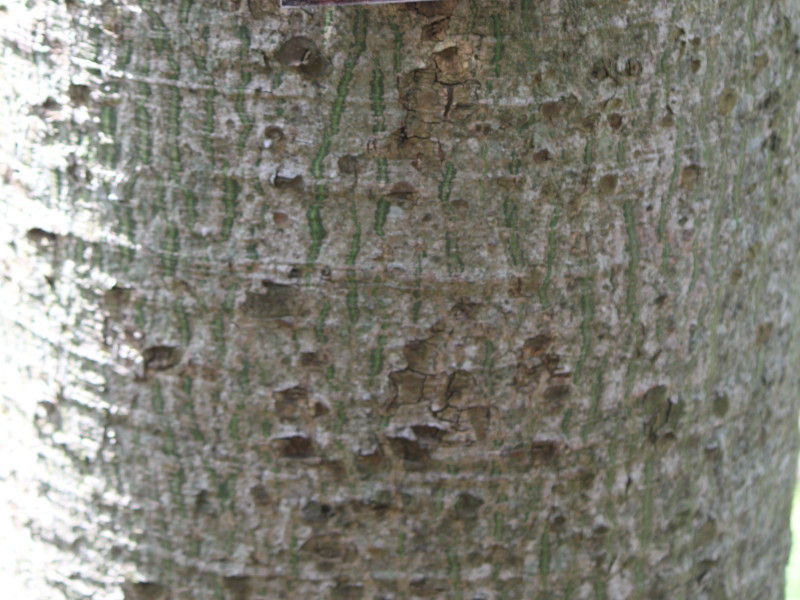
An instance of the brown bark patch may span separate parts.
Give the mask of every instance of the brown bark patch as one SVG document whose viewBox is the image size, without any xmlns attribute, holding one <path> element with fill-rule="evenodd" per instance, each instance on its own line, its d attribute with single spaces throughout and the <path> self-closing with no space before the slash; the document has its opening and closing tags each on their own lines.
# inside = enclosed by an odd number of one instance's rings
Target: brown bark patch
<svg viewBox="0 0 800 600">
<path fill-rule="evenodd" d="M 426 376 L 410 369 L 403 370 L 390 373 L 389 379 L 394 387 L 395 391 L 391 404 L 399 403 L 402 404 L 411 404 L 419 402 L 422 398 L 423 390 Z"/>
<path fill-rule="evenodd" d="M 379 447 L 374 447 L 357 453 L 355 459 L 355 465 L 357 470 L 363 475 L 378 473 L 381 469 L 384 461 L 384 456 Z"/>
<path fill-rule="evenodd" d="M 709 545 L 716 537 L 717 528 L 714 520 L 709 519 L 698 528 L 697 527 L 694 537 L 692 546 L 695 548 L 699 548 Z"/>
<path fill-rule="evenodd" d="M 628 59 L 625 66 L 624 73 L 627 76 L 631 77 L 635 77 L 639 76 L 642 72 L 643 68 L 641 63 L 637 60 L 633 59 Z"/>
<path fill-rule="evenodd" d="M 668 388 L 662 384 L 651 388 L 644 394 L 641 401 L 644 418 L 645 431 L 651 442 L 656 442 L 659 438 L 670 439 L 675 438 L 675 428 L 682 417 L 685 409 L 684 403 L 671 401 L 668 397 Z"/>
<path fill-rule="evenodd" d="M 554 339 L 550 334 L 542 333 L 530 338 L 526 339 L 521 350 L 520 355 L 520 360 L 528 360 L 534 357 L 541 357 L 545 351 L 553 343 Z"/>
<path fill-rule="evenodd" d="M 450 587 L 447 582 L 430 579 L 423 577 L 419 577 L 410 581 L 409 586 L 413 593 L 414 597 L 431 598 L 440 598 L 445 597 Z"/>
<path fill-rule="evenodd" d="M 426 17 L 450 17 L 454 12 L 457 5 L 457 0 L 440 0 L 436 2 L 415 2 L 410 4 L 409 7 L 419 14 Z"/>
<path fill-rule="evenodd" d="M 284 42 L 272 57 L 282 66 L 294 69 L 307 78 L 316 79 L 325 75 L 330 70 L 330 62 L 322 53 L 312 40 L 304 36 L 296 36 Z"/>
<path fill-rule="evenodd" d="M 354 560 L 358 555 L 357 549 L 352 544 L 348 543 L 338 534 L 324 534 L 313 536 L 302 544 L 299 551 L 312 554 L 319 558 L 329 561 L 334 561 L 348 563 Z"/>
<path fill-rule="evenodd" d="M 304 188 L 304 180 L 300 174 L 292 177 L 283 176 L 277 173 L 275 173 L 271 181 L 272 186 L 280 190 L 287 190 L 302 191 Z"/>
<path fill-rule="evenodd" d="M 443 18 L 432 22 L 423 26 L 421 30 L 420 41 L 440 41 L 446 38 L 449 22 L 449 18 Z"/>
<path fill-rule="evenodd" d="M 592 488 L 595 480 L 596 476 L 595 472 L 579 466 L 575 473 L 575 480 L 578 484 L 579 488 L 583 490 L 588 490 Z"/>
<path fill-rule="evenodd" d="M 593 79 L 597 81 L 602 81 L 608 77 L 609 77 L 609 71 L 605 64 L 605 60 L 601 58 L 596 60 L 591 67 L 589 75 Z"/>
<path fill-rule="evenodd" d="M 668 388 L 664 385 L 657 385 L 647 390 L 642 397 L 642 406 L 645 413 L 650 414 L 661 410 L 664 408 L 667 401 Z"/>
<path fill-rule="evenodd" d="M 761 323 L 757 326 L 755 340 L 755 344 L 757 347 L 761 347 L 767 343 L 772 334 L 774 327 L 774 323 L 770 321 L 770 322 Z"/>
<path fill-rule="evenodd" d="M 399 77 L 398 86 L 400 93 L 400 100 L 402 105 L 406 110 L 421 111 L 430 111 L 430 107 L 438 105 L 440 101 L 440 93 L 436 86 L 437 74 L 436 69 L 425 68 L 423 69 L 416 69 Z"/>
<path fill-rule="evenodd" d="M 685 190 L 690 191 L 696 187 L 702 176 L 703 170 L 699 165 L 694 164 L 686 166 L 682 170 L 680 180 L 680 187 Z"/>
<path fill-rule="evenodd" d="M 258 318 L 268 319 L 288 317 L 293 315 L 295 311 L 299 294 L 298 290 L 292 286 L 265 281 L 263 284 L 266 289 L 266 293 L 259 293 L 247 292 L 242 308 L 244 312 Z"/>
<path fill-rule="evenodd" d="M 552 464 L 556 459 L 559 452 L 559 443 L 552 440 L 538 440 L 531 443 L 529 450 L 530 459 L 533 464 L 539 466 Z"/>
<path fill-rule="evenodd" d="M 545 120 L 553 122 L 570 114 L 578 105 L 578 99 L 573 95 L 563 98 L 557 101 L 543 103 L 540 107 L 540 113 Z"/>
<path fill-rule="evenodd" d="M 435 370 L 436 346 L 427 338 L 422 340 L 415 340 L 407 343 L 403 350 L 403 354 L 409 369 L 423 373 L 433 373 Z"/>
<path fill-rule="evenodd" d="M 489 134 L 493 132 L 493 128 L 490 123 L 480 122 L 473 125 L 472 129 L 475 134 L 479 136 L 484 136 Z"/>
<path fill-rule="evenodd" d="M 577 122 L 576 127 L 577 130 L 582 133 L 593 133 L 600 118 L 600 115 L 597 113 L 592 113 L 582 118 Z"/>
<path fill-rule="evenodd" d="M 277 414 L 281 417 L 286 417 L 297 416 L 305 406 L 309 398 L 309 392 L 305 387 L 298 386 L 275 392 L 275 402 Z"/>
<path fill-rule="evenodd" d="M 400 128 L 391 134 L 387 139 L 380 152 L 382 156 L 392 160 L 409 160 L 418 171 L 425 172 L 438 172 L 444 159 L 443 151 L 439 142 L 427 137 L 410 136 L 405 128 Z"/>
<path fill-rule="evenodd" d="M 536 379 L 546 370 L 552 375 L 555 373 L 560 363 L 560 356 L 552 352 L 548 352 L 554 342 L 554 338 L 550 335 L 546 333 L 542 333 L 526 340 L 518 353 L 518 376 L 530 379 Z"/>
<path fill-rule="evenodd" d="M 463 407 L 472 397 L 471 393 L 474 386 L 474 380 L 471 374 L 464 370 L 457 370 L 451 374 L 448 380 L 446 391 L 446 402 L 448 406 Z"/>
<path fill-rule="evenodd" d="M 252 581 L 250 577 L 241 575 L 229 576 L 223 578 L 223 586 L 233 600 L 245 600 L 250 597 L 252 585 Z"/>
<path fill-rule="evenodd" d="M 277 438 L 271 441 L 270 445 L 274 451 L 283 457 L 287 458 L 300 459 L 310 457 L 313 453 L 313 444 L 310 438 L 304 435 L 291 435 L 289 436 Z"/>
<path fill-rule="evenodd" d="M 216 511 L 210 499 L 210 493 L 204 489 L 196 493 L 194 500 L 194 516 L 201 515 L 216 516 Z"/>
<path fill-rule="evenodd" d="M 145 349 L 142 354 L 146 370 L 162 371 L 171 368 L 180 362 L 182 356 L 182 352 L 179 348 L 172 346 L 161 345 L 157 346 L 152 346 Z"/>
<path fill-rule="evenodd" d="M 670 128 L 675 126 L 675 121 L 674 114 L 671 109 L 667 107 L 666 115 L 659 121 L 659 126 L 665 128 Z"/>
<path fill-rule="evenodd" d="M 364 585 L 341 581 L 338 581 L 335 587 L 331 591 L 331 596 L 332 600 L 360 600 L 364 594 Z"/>
<path fill-rule="evenodd" d="M 350 175 L 354 175 L 358 173 L 359 169 L 359 159 L 356 155 L 347 154 L 338 158 L 337 165 L 338 170 L 342 173 Z"/>
<path fill-rule="evenodd" d="M 258 506 L 264 506 L 268 505 L 270 501 L 270 497 L 268 491 L 262 484 L 258 484 L 250 488 L 250 494 L 253 499 L 254 503 Z"/>
<path fill-rule="evenodd" d="M 544 276 L 543 272 L 537 268 L 528 268 L 523 275 L 515 277 L 510 281 L 508 292 L 511 297 L 531 297 L 540 289 Z"/>
<path fill-rule="evenodd" d="M 89 86 L 82 84 L 77 84 L 71 83 L 69 87 L 68 94 L 70 99 L 70 103 L 75 107 L 85 105 L 89 102 L 91 94 L 91 90 Z"/>
<path fill-rule="evenodd" d="M 58 237 L 57 235 L 39 228 L 32 228 L 26 232 L 26 238 L 40 249 L 47 249 L 53 246 L 57 243 Z"/>
<path fill-rule="evenodd" d="M 394 454 L 398 457 L 406 461 L 415 462 L 425 462 L 429 457 L 429 451 L 416 439 L 402 435 L 398 435 L 388 438 L 388 440 Z"/>
<path fill-rule="evenodd" d="M 477 518 L 480 507 L 485 503 L 482 499 L 474 495 L 467 492 L 462 492 L 458 494 L 455 504 L 453 507 L 453 514 L 456 519 L 463 520 L 469 520 Z"/>
<path fill-rule="evenodd" d="M 129 304 L 132 296 L 132 290 L 129 288 L 121 286 L 115 284 L 115 285 L 104 294 L 104 305 L 107 310 L 114 311 L 118 311 Z"/>
<path fill-rule="evenodd" d="M 318 368 L 324 366 L 328 363 L 328 358 L 323 354 L 316 352 L 304 352 L 300 354 L 300 366 L 307 368 Z"/>
<path fill-rule="evenodd" d="M 168 588 L 160 583 L 154 582 L 125 582 L 122 587 L 125 600 L 165 600 L 168 595 Z"/>
<path fill-rule="evenodd" d="M 449 312 L 456 317 L 468 320 L 474 320 L 478 317 L 483 305 L 465 298 L 459 298 L 456 303 L 453 304 Z M 459 202 L 455 200 L 452 204 Z"/>
<path fill-rule="evenodd" d="M 477 110 L 479 104 L 478 93 L 480 89 L 479 82 L 470 80 L 456 85 L 447 86 L 446 91 L 446 105 L 443 112 L 443 117 L 448 120 L 457 123 L 464 123 L 473 117 Z"/>
<path fill-rule="evenodd" d="M 417 438 L 426 441 L 437 442 L 441 440 L 447 432 L 443 429 L 436 426 L 425 424 L 419 424 L 417 425 L 413 425 L 411 428 Z"/>
<path fill-rule="evenodd" d="M 330 408 L 325 402 L 318 401 L 313 404 L 312 413 L 313 417 L 318 417 L 323 416 L 330 413 Z"/>
<path fill-rule="evenodd" d="M 490 408 L 487 406 L 476 406 L 465 409 L 463 412 L 473 429 L 478 440 L 482 440 L 485 439 L 488 429 L 490 421 Z"/>
<path fill-rule="evenodd" d="M 727 413 L 729 409 L 730 402 L 728 397 L 725 393 L 720 393 L 715 395 L 712 401 L 712 410 L 716 416 L 720 417 L 724 417 Z"/>
<path fill-rule="evenodd" d="M 525 447 L 524 445 L 516 445 L 509 448 L 504 448 L 501 455 L 505 467 L 514 471 L 526 471 L 530 466 L 530 449 Z"/>
<path fill-rule="evenodd" d="M 565 400 L 570 396 L 572 389 L 567 376 L 552 376 L 549 381 L 544 393 L 544 398 L 551 410 L 556 410 L 560 408 Z"/>
<path fill-rule="evenodd" d="M 447 84 L 456 84 L 462 82 L 466 77 L 458 46 L 451 46 L 433 54 L 433 59 L 436 67 L 437 79 L 440 83 Z"/>
<path fill-rule="evenodd" d="M 734 109 L 738 100 L 738 96 L 735 90 L 728 88 L 723 91 L 718 100 L 718 109 L 721 115 L 726 116 Z"/>
<path fill-rule="evenodd" d="M 272 152 L 281 154 L 285 145 L 285 135 L 282 129 L 276 126 L 267 126 L 264 131 L 264 147 Z"/>
<path fill-rule="evenodd" d="M 303 506 L 301 513 L 303 520 L 309 523 L 321 523 L 326 521 L 334 516 L 334 512 L 332 506 L 326 503 L 321 503 L 312 499 Z"/>
<path fill-rule="evenodd" d="M 598 186 L 599 191 L 601 195 L 608 195 L 614 192 L 617 186 L 618 182 L 618 176 L 615 174 L 606 174 L 601 177 Z"/>
<path fill-rule="evenodd" d="M 418 193 L 415 187 L 411 184 L 405 181 L 402 181 L 395 183 L 387 195 L 392 203 L 396 203 L 401 206 L 408 204 L 416 203 Z"/>
</svg>

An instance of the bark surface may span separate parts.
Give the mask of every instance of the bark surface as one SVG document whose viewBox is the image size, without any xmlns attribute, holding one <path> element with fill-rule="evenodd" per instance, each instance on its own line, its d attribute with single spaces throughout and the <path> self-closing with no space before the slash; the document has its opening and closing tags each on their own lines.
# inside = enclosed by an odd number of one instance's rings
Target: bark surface
<svg viewBox="0 0 800 600">
<path fill-rule="evenodd" d="M 781 598 L 798 439 L 798 304 L 800 93 L 797 1 L 446 1 L 399 5 L 279 9 L 277 0 L 12 1 L 2 6 L 2 288 L 3 353 L 11 369 L 3 386 L 0 491 L 12 508 L 15 581 L 33 598 L 184 599 L 364 598 L 763 599 Z"/>
</svg>

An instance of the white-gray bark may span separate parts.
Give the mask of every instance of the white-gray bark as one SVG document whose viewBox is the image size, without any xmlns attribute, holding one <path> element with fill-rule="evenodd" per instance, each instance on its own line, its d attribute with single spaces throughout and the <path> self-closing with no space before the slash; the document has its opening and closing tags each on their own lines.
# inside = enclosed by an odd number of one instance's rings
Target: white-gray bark
<svg viewBox="0 0 800 600">
<path fill-rule="evenodd" d="M 351 598 L 780 599 L 798 438 L 798 253 L 800 9 L 796 2 L 471 0 L 362 7 L 279 9 L 277 0 L 9 1 L 2 18 L 2 321 L 4 359 L 0 493 L 12 508 L 15 581 L 34 598 L 216 599 Z"/>
</svg>

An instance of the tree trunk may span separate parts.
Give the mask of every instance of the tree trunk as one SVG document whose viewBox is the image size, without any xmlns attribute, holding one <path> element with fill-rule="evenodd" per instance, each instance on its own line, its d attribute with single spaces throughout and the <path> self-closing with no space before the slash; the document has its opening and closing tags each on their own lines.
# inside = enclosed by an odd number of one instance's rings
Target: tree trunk
<svg viewBox="0 0 800 600">
<path fill-rule="evenodd" d="M 798 2 L 446 0 L 413 4 L 280 10 L 277 0 L 12 1 L 3 7 L 2 36 L 2 332 L 8 371 L 3 389 L 1 490 L 15 520 L 7 539 L 18 597 L 165 600 L 316 598 L 611 599 L 781 599 L 798 440 L 798 277 L 800 64 Z"/>
</svg>

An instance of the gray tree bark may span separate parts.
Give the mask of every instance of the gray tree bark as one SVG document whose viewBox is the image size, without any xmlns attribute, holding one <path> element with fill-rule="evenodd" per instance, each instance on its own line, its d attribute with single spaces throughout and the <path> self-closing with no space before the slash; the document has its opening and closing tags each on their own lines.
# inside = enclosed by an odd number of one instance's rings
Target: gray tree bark
<svg viewBox="0 0 800 600">
<path fill-rule="evenodd" d="M 796 1 L 472 1 L 282 10 L 276 0 L 9 1 L 2 8 L 2 334 L 5 341 L 0 488 L 15 523 L 7 533 L 16 596 L 36 598 L 214 599 L 345 598 L 781 599 L 798 440 L 798 255 L 800 9 Z"/>
</svg>

